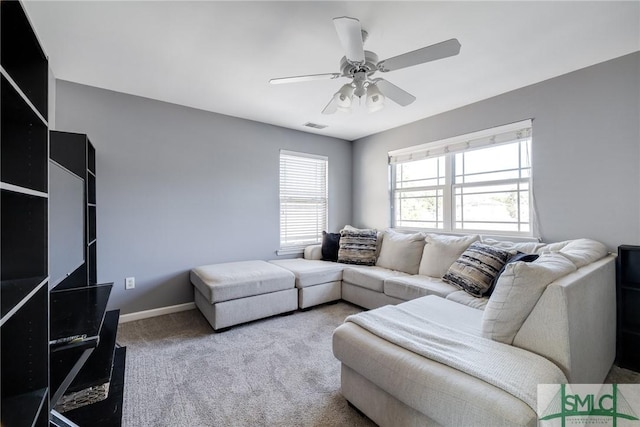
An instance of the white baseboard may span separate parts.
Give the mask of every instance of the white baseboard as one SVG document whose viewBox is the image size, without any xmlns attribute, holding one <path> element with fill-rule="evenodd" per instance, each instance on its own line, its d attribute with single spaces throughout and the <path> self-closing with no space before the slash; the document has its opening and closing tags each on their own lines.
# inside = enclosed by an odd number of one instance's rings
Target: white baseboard
<svg viewBox="0 0 640 427">
<path fill-rule="evenodd" d="M 189 310 L 196 308 L 194 301 L 189 303 L 187 303 L 170 306 L 147 310 L 131 313 L 120 315 L 119 323 L 124 323 L 144 319 Z"/>
</svg>

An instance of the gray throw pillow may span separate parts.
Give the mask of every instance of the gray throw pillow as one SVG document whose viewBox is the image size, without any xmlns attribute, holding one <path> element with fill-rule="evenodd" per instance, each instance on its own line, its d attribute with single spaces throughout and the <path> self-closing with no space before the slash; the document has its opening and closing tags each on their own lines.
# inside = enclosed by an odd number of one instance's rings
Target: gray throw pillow
<svg viewBox="0 0 640 427">
<path fill-rule="evenodd" d="M 499 248 L 478 242 L 473 242 L 450 267 L 443 277 L 444 281 L 458 287 L 473 296 L 481 298 L 490 287 L 492 282 L 513 254 L 512 252 Z"/>
<path fill-rule="evenodd" d="M 377 231 L 372 229 L 356 229 L 347 225 L 340 233 L 340 239 L 338 255 L 338 262 L 347 264 L 366 265 L 370 266 L 375 265 L 376 261 L 377 245 Z"/>
</svg>

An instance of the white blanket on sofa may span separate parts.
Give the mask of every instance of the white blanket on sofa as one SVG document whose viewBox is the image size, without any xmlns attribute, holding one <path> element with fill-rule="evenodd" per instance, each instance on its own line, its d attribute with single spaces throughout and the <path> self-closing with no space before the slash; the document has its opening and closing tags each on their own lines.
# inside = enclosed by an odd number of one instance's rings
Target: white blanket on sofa
<svg viewBox="0 0 640 427">
<path fill-rule="evenodd" d="M 555 364 L 540 356 L 525 350 L 454 329 L 419 316 L 399 306 L 386 306 L 374 310 L 350 316 L 345 320 L 354 323 L 385 340 L 418 354 L 466 373 L 502 389 L 523 401 L 536 411 L 537 384 L 555 384 L 568 382 L 565 375 Z"/>
</svg>

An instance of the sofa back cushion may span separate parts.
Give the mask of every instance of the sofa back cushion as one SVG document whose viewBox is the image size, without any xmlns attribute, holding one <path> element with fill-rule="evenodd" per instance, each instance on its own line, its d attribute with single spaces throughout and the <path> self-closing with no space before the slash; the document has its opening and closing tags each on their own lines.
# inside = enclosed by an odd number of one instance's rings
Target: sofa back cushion
<svg viewBox="0 0 640 427">
<path fill-rule="evenodd" d="M 378 234 L 376 230 L 370 229 L 359 229 L 349 226 L 345 226 L 340 233 L 341 237 L 339 242 L 338 261 L 340 263 L 372 266 L 376 264 L 377 246 L 377 238 Z"/>
<path fill-rule="evenodd" d="M 548 246 L 544 243 L 541 243 L 537 241 L 528 241 L 514 242 L 510 241 L 498 240 L 492 238 L 482 237 L 481 239 L 482 243 L 493 246 L 508 250 L 513 250 L 524 253 L 530 254 L 539 253 L 540 249 Z"/>
<path fill-rule="evenodd" d="M 420 262 L 418 274 L 427 276 L 440 278 L 446 273 L 449 268 L 472 243 L 479 240 L 479 235 L 456 236 L 433 234 L 427 234 L 425 238 L 425 244 Z"/>
<path fill-rule="evenodd" d="M 483 336 L 507 344 L 512 344 L 514 338 L 547 286 L 551 282 L 572 272 L 577 269 L 573 262 L 560 253 L 547 253 L 541 255 L 538 259 L 530 263 L 518 262 L 507 264 L 504 271 L 500 276 L 483 314 L 482 327 Z"/>
<path fill-rule="evenodd" d="M 399 233 L 392 230 L 386 230 L 382 237 L 382 242 L 379 255 L 376 264 L 377 266 L 410 274 L 417 274 L 425 243 L 425 235 L 422 233 L 409 234 Z"/>
<path fill-rule="evenodd" d="M 590 239 L 582 238 L 580 239 L 572 240 L 554 243 L 545 246 L 539 250 L 540 253 L 553 252 L 560 252 L 573 262 L 577 268 L 580 268 L 603 258 L 607 255 L 608 251 L 605 245 L 597 241 Z"/>
</svg>

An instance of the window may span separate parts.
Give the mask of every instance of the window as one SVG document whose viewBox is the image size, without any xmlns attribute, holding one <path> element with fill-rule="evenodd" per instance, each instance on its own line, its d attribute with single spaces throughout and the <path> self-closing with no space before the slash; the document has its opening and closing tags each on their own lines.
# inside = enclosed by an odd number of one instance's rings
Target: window
<svg viewBox="0 0 640 427">
<path fill-rule="evenodd" d="M 392 215 L 393 226 L 400 228 L 418 228 L 457 232 L 492 232 L 498 234 L 515 234 L 532 235 L 531 169 L 531 120 L 527 121 L 388 153 L 391 167 Z"/>
<path fill-rule="evenodd" d="M 299 251 L 309 244 L 322 243 L 322 231 L 327 229 L 327 210 L 328 202 L 327 179 L 328 161 L 326 157 L 280 150 L 280 252 L 292 252 Z"/>
</svg>

